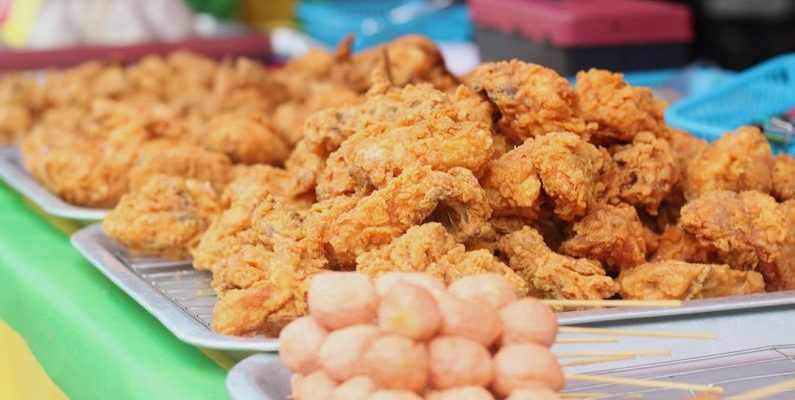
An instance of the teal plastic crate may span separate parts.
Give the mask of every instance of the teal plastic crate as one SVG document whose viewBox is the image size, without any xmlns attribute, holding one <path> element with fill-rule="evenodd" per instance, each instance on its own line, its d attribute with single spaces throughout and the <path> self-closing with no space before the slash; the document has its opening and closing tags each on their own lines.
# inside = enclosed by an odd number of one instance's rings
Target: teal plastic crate
<svg viewBox="0 0 795 400">
<path fill-rule="evenodd" d="M 669 124 L 709 140 L 714 140 L 720 137 L 723 133 L 731 131 L 742 125 L 749 125 L 764 117 L 780 114 L 795 106 L 795 53 L 774 58 L 721 83 L 710 90 L 683 100 L 666 109 L 666 119 Z M 795 151 L 795 143 L 788 146 L 773 146 L 778 150 Z"/>
<path fill-rule="evenodd" d="M 296 15 L 303 31 L 315 39 L 329 46 L 334 46 L 348 35 L 355 35 L 354 50 L 359 50 L 392 40 L 407 34 L 422 34 L 435 41 L 443 41 L 458 42 L 471 40 L 473 28 L 469 19 L 467 6 L 436 1 L 412 0 L 337 0 L 333 1 L 302 1 L 297 4 Z"/>
</svg>

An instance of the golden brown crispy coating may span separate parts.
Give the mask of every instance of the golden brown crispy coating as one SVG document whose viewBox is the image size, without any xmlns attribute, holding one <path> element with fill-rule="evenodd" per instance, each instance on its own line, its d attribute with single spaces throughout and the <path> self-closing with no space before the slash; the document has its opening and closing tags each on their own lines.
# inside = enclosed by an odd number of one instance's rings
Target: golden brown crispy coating
<svg viewBox="0 0 795 400">
<path fill-rule="evenodd" d="M 686 300 L 758 293 L 764 292 L 765 287 L 764 280 L 758 272 L 752 271 L 740 271 L 732 269 L 727 265 L 705 264 L 695 264 L 679 261 L 663 261 L 644 264 L 631 269 L 622 270 L 618 280 L 621 286 L 621 295 L 623 299 L 656 300 L 673 299 Z"/>
<path fill-rule="evenodd" d="M 430 83 L 436 88 L 443 91 L 452 90 L 458 85 L 456 78 L 447 71 L 440 51 L 431 41 L 424 37 L 416 35 L 407 35 L 385 44 L 351 56 L 348 65 L 342 64 L 344 68 L 338 68 L 333 72 L 340 74 L 347 85 L 358 92 L 364 92 L 371 87 L 370 74 L 374 69 L 383 68 L 386 62 L 392 83 L 398 86 L 402 86 L 424 82 Z"/>
<path fill-rule="evenodd" d="M 304 193 L 295 176 L 288 170 L 267 165 L 247 165 L 237 164 L 232 169 L 232 179 L 223 192 L 222 201 L 227 207 L 235 198 L 243 196 L 246 192 L 265 190 L 286 205 L 298 211 L 308 209 L 315 201 L 314 195 Z"/>
<path fill-rule="evenodd" d="M 578 259 L 555 253 L 544 243 L 544 239 L 534 228 L 526 227 L 503 237 L 499 241 L 499 248 L 509 261 L 508 265 L 527 281 L 530 286 L 532 293 L 545 298 L 568 299 L 600 299 L 612 297 L 619 291 L 619 285 L 606 275 L 599 262 L 583 258 Z"/>
<path fill-rule="evenodd" d="M 160 173 L 209 182 L 216 191 L 221 193 L 231 177 L 231 162 L 225 154 L 209 151 L 187 142 L 164 139 L 157 139 L 145 143 L 139 148 L 135 161 L 129 171 L 130 188 L 133 189 L 140 186 L 148 180 L 150 176 Z"/>
<path fill-rule="evenodd" d="M 785 201 L 795 199 L 795 158 L 788 154 L 781 154 L 776 156 L 772 177 L 772 195 L 780 201 Z"/>
<path fill-rule="evenodd" d="M 232 199 L 230 206 L 212 222 L 193 253 L 193 267 L 200 270 L 217 270 L 225 267 L 225 262 L 234 254 L 239 253 L 241 248 L 248 246 L 260 247 L 271 252 L 275 243 L 279 241 L 289 241 L 298 240 L 301 236 L 301 216 L 296 212 L 283 204 L 274 197 L 267 188 L 261 187 L 245 192 L 239 192 Z"/>
<path fill-rule="evenodd" d="M 715 251 L 706 246 L 702 245 L 693 235 L 685 231 L 678 225 L 669 225 L 665 229 L 657 238 L 657 247 L 654 253 L 650 259 L 653 261 L 659 261 L 676 260 L 697 263 L 711 263 L 716 262 L 717 258 Z"/>
<path fill-rule="evenodd" d="M 603 70 L 591 69 L 587 71 L 581 71 L 577 75 L 574 91 L 579 101 L 579 115 L 589 123 L 598 123 L 598 128 L 593 135 L 593 141 L 602 144 L 632 141 L 638 133 L 646 131 L 652 132 L 657 136 L 667 136 L 666 128 L 663 118 L 663 114 L 666 104 L 656 99 L 650 89 L 641 87 L 631 87 L 624 82 L 622 74 L 613 73 Z"/>
<path fill-rule="evenodd" d="M 634 208 L 626 204 L 611 205 L 600 204 L 591 208 L 586 216 L 575 223 L 572 227 L 573 236 L 563 242 L 559 250 L 563 254 L 597 260 L 607 267 L 617 268 L 622 270 L 636 266 L 646 261 L 646 248 L 644 228 Z"/>
<path fill-rule="evenodd" d="M 612 203 L 623 202 L 642 208 L 651 215 L 657 215 L 660 204 L 671 192 L 679 177 L 679 171 L 676 159 L 667 141 L 656 137 L 650 132 L 642 132 L 634 136 L 632 144 L 611 147 L 612 157 L 614 162 L 612 168 L 604 177 L 606 189 L 605 197 Z"/>
<path fill-rule="evenodd" d="M 260 263 L 267 266 L 264 272 L 266 278 L 257 281 L 244 288 L 228 290 L 219 300 L 214 310 L 213 329 L 218 333 L 241 336 L 252 336 L 258 334 L 275 337 L 286 324 L 307 313 L 306 295 L 312 277 L 326 268 L 326 259 L 311 246 L 306 246 L 300 242 L 278 242 L 270 259 Z"/>
<path fill-rule="evenodd" d="M 291 147 L 286 138 L 279 133 L 266 115 L 258 113 L 248 112 L 250 113 L 233 113 L 219 115 L 210 121 L 202 144 L 209 150 L 227 154 L 234 163 L 255 164 L 280 164 L 285 161 L 291 151 Z"/>
<path fill-rule="evenodd" d="M 401 236 L 396 238 L 389 244 L 359 255 L 356 259 L 356 270 L 375 278 L 390 272 L 423 272 L 428 273 L 449 284 L 464 276 L 486 272 L 492 272 L 504 275 L 513 285 L 519 295 L 527 295 L 527 283 L 512 270 L 493 256 L 490 252 L 483 250 L 467 251 L 441 224 L 433 222 L 412 227 Z"/>
<path fill-rule="evenodd" d="M 534 219 L 540 214 L 542 188 L 554 205 L 554 212 L 563 219 L 570 221 L 584 214 L 588 206 L 595 198 L 596 181 L 607 160 L 606 156 L 595 147 L 570 132 L 555 132 L 536 138 L 532 138 L 490 163 L 482 180 L 483 185 L 486 189 L 495 214 L 502 216 L 517 216 Z"/>
<path fill-rule="evenodd" d="M 687 173 L 687 179 L 685 187 L 685 197 L 691 201 L 704 193 L 714 190 L 730 190 L 736 192 L 747 190 L 755 190 L 765 193 L 769 193 L 773 186 L 773 172 L 775 160 L 771 152 L 770 146 L 766 139 L 756 127 L 740 127 L 736 131 L 726 134 L 700 153 L 698 157 L 691 163 Z"/>
<path fill-rule="evenodd" d="M 303 138 L 303 126 L 308 118 L 318 112 L 333 107 L 348 107 L 361 101 L 361 96 L 345 86 L 328 82 L 317 82 L 309 87 L 305 98 L 298 98 L 282 103 L 275 109 L 272 120 L 275 127 L 288 141 L 292 146 Z"/>
<path fill-rule="evenodd" d="M 191 250 L 196 247 L 201 236 L 209 226 L 212 219 L 221 212 L 218 196 L 208 183 L 164 175 L 155 175 L 145 185 L 123 196 L 116 207 L 108 213 L 103 222 L 103 230 L 110 237 L 121 243 L 129 253 L 158 256 L 175 259 L 187 259 Z"/>
<path fill-rule="evenodd" d="M 32 77 L 19 73 L 6 73 L 0 79 L 0 146 L 16 144 L 27 134 L 33 123 L 37 111 L 38 88 Z"/>
<path fill-rule="evenodd" d="M 578 115 L 577 97 L 567 81 L 552 70 L 535 64 L 526 63 L 516 60 L 483 64 L 472 73 L 468 80 L 468 85 L 477 92 L 484 92 L 496 106 L 501 114 L 498 124 L 501 131 L 519 142 L 527 138 L 540 136 L 550 132 L 565 131 L 572 132 L 587 140 L 595 126 L 587 123 Z"/>
<path fill-rule="evenodd" d="M 89 207 L 109 208 L 115 205 L 128 188 L 126 175 L 135 155 L 133 149 L 128 146 L 116 149 L 110 145 L 101 143 L 75 134 L 47 129 L 37 129 L 24 139 L 21 149 L 26 169 L 49 190 L 69 203 Z"/>
<path fill-rule="evenodd" d="M 683 207 L 680 223 L 684 231 L 693 235 L 700 244 L 715 251 L 719 261 L 741 270 L 758 270 L 764 275 L 768 291 L 794 289 L 795 285 L 795 229 L 788 222 L 787 212 L 769 195 L 754 191 L 747 191 L 739 193 L 723 190 L 707 192 Z"/>
<path fill-rule="evenodd" d="M 415 163 L 430 166 L 433 170 L 446 171 L 455 167 L 462 167 L 475 171 L 481 168 L 493 155 L 490 106 L 465 87 L 461 86 L 451 95 L 439 91 L 426 84 L 399 89 L 395 95 L 399 96 L 398 111 L 393 119 L 382 119 L 354 133 L 327 159 L 325 168 L 318 181 L 317 194 L 320 199 L 357 192 L 366 193 L 373 189 L 383 187 L 387 181 L 401 172 L 403 166 Z M 368 96 L 367 102 L 378 101 L 379 96 Z"/>
<path fill-rule="evenodd" d="M 461 241 L 484 234 L 489 227 L 490 210 L 485 204 L 485 194 L 471 173 L 464 169 L 454 169 L 447 173 L 432 170 L 428 167 L 412 166 L 406 167 L 400 175 L 390 180 L 384 188 L 375 191 L 363 198 L 339 196 L 317 203 L 309 212 L 306 218 L 306 236 L 323 244 L 327 255 L 334 265 L 344 268 L 353 268 L 356 256 L 372 249 L 389 243 L 413 225 L 421 223 L 438 211 L 443 214 L 442 223 L 446 223 L 453 234 Z"/>
</svg>

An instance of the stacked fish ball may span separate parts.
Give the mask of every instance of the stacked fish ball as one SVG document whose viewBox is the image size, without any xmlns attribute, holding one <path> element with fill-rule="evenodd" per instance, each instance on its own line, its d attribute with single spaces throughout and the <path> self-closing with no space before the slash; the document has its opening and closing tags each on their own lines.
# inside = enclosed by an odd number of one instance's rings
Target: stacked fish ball
<svg viewBox="0 0 795 400">
<path fill-rule="evenodd" d="M 419 273 L 389 273 L 372 282 L 369 276 L 354 272 L 331 272 L 318 275 L 312 280 L 308 295 L 309 315 L 295 320 L 282 330 L 280 336 L 280 358 L 293 373 L 292 398 L 299 400 L 356 400 L 427 399 L 431 400 L 530 399 L 537 400 L 556 399 L 564 384 L 563 374 L 556 358 L 549 350 L 557 334 L 557 320 L 552 310 L 535 298 L 518 299 L 512 287 L 500 274 L 484 274 L 468 276 L 454 282 L 448 287 L 430 275 Z"/>
</svg>

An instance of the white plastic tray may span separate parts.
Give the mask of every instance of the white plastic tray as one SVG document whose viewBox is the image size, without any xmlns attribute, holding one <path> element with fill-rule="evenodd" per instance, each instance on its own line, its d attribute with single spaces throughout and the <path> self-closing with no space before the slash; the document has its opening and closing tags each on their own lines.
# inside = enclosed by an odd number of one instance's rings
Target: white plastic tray
<svg viewBox="0 0 795 400">
<path fill-rule="evenodd" d="M 795 378 L 795 346 L 790 345 L 764 347 L 741 351 L 723 353 L 671 362 L 651 363 L 627 369 L 600 370 L 592 373 L 631 378 L 637 378 L 720 386 L 724 389 L 723 398 L 775 383 Z M 278 400 L 290 398 L 290 373 L 275 354 L 260 354 L 248 358 L 237 364 L 228 374 L 226 386 L 232 400 Z M 680 400 L 696 394 L 692 392 L 663 389 L 652 389 L 621 385 L 585 383 L 571 381 L 563 391 L 573 393 L 594 393 L 598 399 L 612 399 L 641 398 L 647 400 Z M 795 391 L 766 398 L 770 400 L 795 400 Z"/>
<path fill-rule="evenodd" d="M 210 285 L 210 273 L 193 270 L 190 261 L 173 261 L 144 257 L 132 257 L 126 254 L 122 246 L 102 233 L 101 224 L 95 224 L 82 229 L 74 234 L 71 239 L 73 246 L 89 260 L 92 264 L 156 318 L 179 339 L 187 343 L 204 348 L 229 351 L 237 350 L 250 351 L 277 351 L 278 340 L 261 337 L 245 338 L 224 335 L 216 333 L 211 329 L 213 309 L 217 299 Z"/>
<path fill-rule="evenodd" d="M 24 167 L 17 147 L 0 148 L 0 177 L 10 186 L 28 198 L 46 213 L 57 217 L 85 221 L 95 221 L 102 220 L 108 211 L 107 209 L 90 208 L 77 206 L 67 203 L 52 193 L 39 183 Z"/>
</svg>

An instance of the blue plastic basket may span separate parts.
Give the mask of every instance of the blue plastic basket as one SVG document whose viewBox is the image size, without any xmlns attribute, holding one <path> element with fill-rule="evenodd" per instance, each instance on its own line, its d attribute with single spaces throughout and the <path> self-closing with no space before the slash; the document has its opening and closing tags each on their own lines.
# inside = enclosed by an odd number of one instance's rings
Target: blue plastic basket
<svg viewBox="0 0 795 400">
<path fill-rule="evenodd" d="M 763 117 L 779 114 L 795 106 L 795 53 L 771 59 L 730 79 L 708 91 L 683 100 L 666 109 L 666 119 L 669 124 L 709 140 L 715 140 L 724 133 L 733 130 L 742 125 L 751 124 Z M 786 150 L 792 152 L 795 148 L 795 144 L 791 144 Z"/>
<path fill-rule="evenodd" d="M 431 9 L 428 2 L 420 0 L 337 0 L 335 1 L 303 1 L 298 3 L 296 10 L 297 17 L 305 33 L 328 46 L 334 46 L 348 35 L 355 35 L 354 50 L 360 50 L 381 43 L 389 41 L 406 34 L 422 34 L 436 41 L 449 41 L 458 42 L 471 40 L 473 29 L 469 18 L 467 5 L 454 5 L 438 10 Z"/>
</svg>

